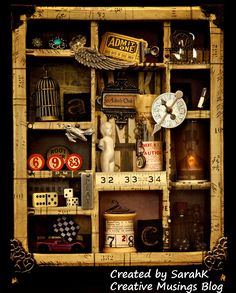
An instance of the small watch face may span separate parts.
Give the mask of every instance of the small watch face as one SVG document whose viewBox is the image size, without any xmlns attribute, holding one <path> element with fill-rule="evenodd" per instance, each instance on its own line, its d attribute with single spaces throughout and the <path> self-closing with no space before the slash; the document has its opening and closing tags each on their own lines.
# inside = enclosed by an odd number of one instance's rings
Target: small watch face
<svg viewBox="0 0 236 293">
<path fill-rule="evenodd" d="M 178 97 L 173 93 L 164 93 L 160 95 L 153 101 L 152 108 L 152 114 L 153 118 L 157 124 L 163 127 L 168 128 L 172 128 L 176 127 L 181 124 L 184 120 L 186 116 L 187 112 L 187 107 L 185 102 L 182 98 Z"/>
<path fill-rule="evenodd" d="M 138 155 L 137 158 L 136 163 L 137 167 L 141 169 L 145 167 L 146 161 L 145 157 L 142 155 Z"/>
</svg>

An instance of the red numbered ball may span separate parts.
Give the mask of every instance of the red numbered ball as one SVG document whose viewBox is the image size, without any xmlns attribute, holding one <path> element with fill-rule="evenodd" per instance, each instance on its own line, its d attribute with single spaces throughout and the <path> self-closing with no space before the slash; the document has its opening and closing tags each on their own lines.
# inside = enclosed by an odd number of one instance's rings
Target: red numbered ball
<svg viewBox="0 0 236 293">
<path fill-rule="evenodd" d="M 64 165 L 64 159 L 59 155 L 52 155 L 48 157 L 47 162 L 47 166 L 50 170 L 55 171 L 59 171 Z"/>
<path fill-rule="evenodd" d="M 76 154 L 71 154 L 67 157 L 66 161 L 66 165 L 69 170 L 74 170 L 72 171 L 79 170 L 82 166 L 82 157 L 80 155 Z"/>
<path fill-rule="evenodd" d="M 28 161 L 28 166 L 30 169 L 35 171 L 43 169 L 45 164 L 45 160 L 43 156 L 40 154 L 33 154 L 29 156 Z"/>
</svg>

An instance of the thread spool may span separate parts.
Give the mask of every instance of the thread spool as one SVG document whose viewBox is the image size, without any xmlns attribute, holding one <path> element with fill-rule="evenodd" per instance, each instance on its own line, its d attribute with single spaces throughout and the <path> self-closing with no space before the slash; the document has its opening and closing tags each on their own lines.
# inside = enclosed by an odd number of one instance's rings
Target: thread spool
<svg viewBox="0 0 236 293">
<path fill-rule="evenodd" d="M 119 205 L 108 210 L 104 213 L 104 217 L 106 222 L 105 241 L 105 246 L 103 252 L 109 253 L 114 252 L 136 252 L 134 240 L 134 219 L 137 214 L 133 211 L 127 210 L 122 209 Z"/>
</svg>

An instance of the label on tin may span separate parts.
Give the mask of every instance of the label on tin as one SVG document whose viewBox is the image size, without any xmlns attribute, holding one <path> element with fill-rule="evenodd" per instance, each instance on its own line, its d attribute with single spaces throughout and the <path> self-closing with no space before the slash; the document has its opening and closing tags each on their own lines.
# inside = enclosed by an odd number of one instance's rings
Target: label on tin
<svg viewBox="0 0 236 293">
<path fill-rule="evenodd" d="M 144 168 L 140 169 L 140 171 L 159 171 L 163 170 L 163 161 L 162 142 L 160 141 L 143 141 L 142 145 L 144 149 L 144 150 L 143 154 L 146 160 L 146 164 L 145 164 Z"/>
<path fill-rule="evenodd" d="M 126 221 L 106 221 L 105 245 L 105 247 L 112 247 L 121 248 L 134 247 L 134 237 L 133 222 L 132 220 Z"/>
</svg>

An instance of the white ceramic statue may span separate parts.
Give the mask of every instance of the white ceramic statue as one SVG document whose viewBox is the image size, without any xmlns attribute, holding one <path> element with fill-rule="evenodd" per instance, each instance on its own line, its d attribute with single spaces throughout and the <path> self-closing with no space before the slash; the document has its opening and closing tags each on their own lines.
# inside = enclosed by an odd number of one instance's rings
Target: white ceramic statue
<svg viewBox="0 0 236 293">
<path fill-rule="evenodd" d="M 99 141 L 98 147 L 102 150 L 100 159 L 101 169 L 102 172 L 114 172 L 114 165 L 115 167 L 114 158 L 114 142 L 112 136 L 112 125 L 109 121 L 102 123 L 100 129 L 102 136 L 103 136 Z"/>
</svg>

